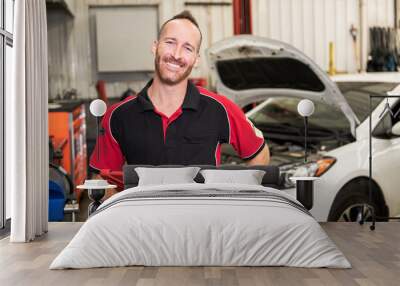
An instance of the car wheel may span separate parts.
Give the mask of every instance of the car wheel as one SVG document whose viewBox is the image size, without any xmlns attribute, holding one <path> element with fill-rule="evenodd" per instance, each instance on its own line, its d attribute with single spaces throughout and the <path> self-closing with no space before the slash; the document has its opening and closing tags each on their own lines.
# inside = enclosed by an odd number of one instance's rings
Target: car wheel
<svg viewBox="0 0 400 286">
<path fill-rule="evenodd" d="M 369 204 L 355 204 L 348 206 L 339 216 L 339 217 L 337 221 L 354 222 L 361 222 L 363 218 L 363 221 L 372 221 L 372 214 L 371 210 L 372 206 Z"/>
<path fill-rule="evenodd" d="M 365 221 L 372 221 L 372 213 L 371 208 L 374 208 L 377 216 L 387 216 L 384 206 L 377 204 L 375 199 L 371 203 L 369 200 L 368 187 L 362 183 L 356 186 L 354 185 L 345 186 L 339 193 L 332 206 L 328 219 L 328 221 L 338 221 L 361 222 L 363 217 Z"/>
</svg>

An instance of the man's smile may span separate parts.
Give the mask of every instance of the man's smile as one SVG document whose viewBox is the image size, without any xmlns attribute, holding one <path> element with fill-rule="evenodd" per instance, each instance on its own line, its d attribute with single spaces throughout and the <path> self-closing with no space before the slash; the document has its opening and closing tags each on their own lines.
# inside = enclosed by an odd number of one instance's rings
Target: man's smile
<svg viewBox="0 0 400 286">
<path fill-rule="evenodd" d="M 172 63 L 170 62 L 166 62 L 166 65 L 169 70 L 173 71 L 177 71 L 181 69 L 181 65 Z"/>
<path fill-rule="evenodd" d="M 177 60 L 169 58 L 168 60 L 168 58 L 164 60 L 164 64 L 165 63 L 167 69 L 174 72 L 178 71 L 182 68 L 185 67 L 185 64 L 180 62 Z"/>
</svg>

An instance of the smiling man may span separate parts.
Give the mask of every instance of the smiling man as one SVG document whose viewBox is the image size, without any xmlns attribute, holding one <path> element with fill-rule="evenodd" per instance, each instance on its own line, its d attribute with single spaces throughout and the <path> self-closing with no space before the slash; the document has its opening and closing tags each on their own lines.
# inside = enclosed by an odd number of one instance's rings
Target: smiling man
<svg viewBox="0 0 400 286">
<path fill-rule="evenodd" d="M 90 166 L 97 171 L 101 169 L 121 170 L 124 163 L 150 165 L 166 165 L 170 164 L 191 165 L 202 165 L 207 164 L 218 165 L 220 160 L 221 143 L 230 143 L 242 158 L 246 159 L 249 165 L 262 164 L 269 164 L 269 152 L 261 132 L 257 130 L 245 116 L 239 107 L 225 97 L 211 92 L 205 89 L 194 86 L 188 79 L 193 68 L 199 62 L 199 53 L 202 37 L 201 32 L 196 21 L 188 11 L 184 11 L 163 24 L 159 33 L 158 40 L 153 43 L 152 50 L 155 57 L 155 73 L 154 77 L 137 96 L 125 100 L 109 108 L 102 120 L 103 134 L 99 136 L 95 149 L 91 157 Z M 96 157 L 98 148 L 100 156 Z"/>
</svg>

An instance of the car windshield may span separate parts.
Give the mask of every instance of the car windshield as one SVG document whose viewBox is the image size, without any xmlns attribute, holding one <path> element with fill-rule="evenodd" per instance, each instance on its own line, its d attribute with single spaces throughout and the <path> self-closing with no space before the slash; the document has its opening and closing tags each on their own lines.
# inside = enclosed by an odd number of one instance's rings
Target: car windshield
<svg viewBox="0 0 400 286">
<path fill-rule="evenodd" d="M 271 125 L 277 124 L 282 126 L 303 127 L 303 118 L 297 113 L 297 105 L 301 99 L 288 97 L 278 97 L 267 99 L 265 104 L 261 109 L 249 116 L 250 120 L 252 120 L 256 126 Z M 342 130 L 349 130 L 350 127 L 349 122 L 340 110 L 323 103 L 315 103 L 315 110 L 313 115 L 309 117 L 309 128 Z"/>
<path fill-rule="evenodd" d="M 395 88 L 399 83 L 375 82 L 336 82 L 340 90 L 346 99 L 352 109 L 355 113 L 360 122 L 364 121 L 369 115 L 369 95 L 377 95 L 384 96 L 389 91 Z M 372 98 L 372 110 L 380 103 L 382 99 L 378 98 Z"/>
</svg>

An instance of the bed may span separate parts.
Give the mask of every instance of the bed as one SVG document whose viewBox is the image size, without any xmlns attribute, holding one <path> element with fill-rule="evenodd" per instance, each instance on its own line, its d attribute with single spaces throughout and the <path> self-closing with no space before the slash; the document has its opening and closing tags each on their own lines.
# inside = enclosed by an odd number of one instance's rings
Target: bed
<svg viewBox="0 0 400 286">
<path fill-rule="evenodd" d="M 279 172 L 276 167 L 261 166 L 252 169 L 265 171 L 260 180 L 261 185 L 234 182 L 241 176 L 235 176 L 232 183 L 204 180 L 205 173 L 196 175 L 193 182 L 160 184 L 140 185 L 137 166 L 125 166 L 124 171 L 124 182 L 127 189 L 106 200 L 87 221 L 72 240 L 50 265 L 50 269 L 112 267 L 138 265 L 151 266 L 277 266 L 351 268 L 350 264 L 343 254 L 330 239 L 311 215 L 301 204 L 292 197 L 272 187 L 279 181 Z M 243 167 L 221 167 L 220 169 L 243 169 Z M 202 172 L 216 167 L 202 166 Z"/>
</svg>

